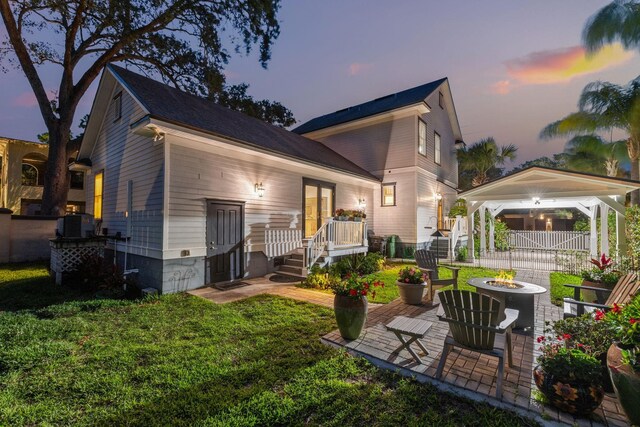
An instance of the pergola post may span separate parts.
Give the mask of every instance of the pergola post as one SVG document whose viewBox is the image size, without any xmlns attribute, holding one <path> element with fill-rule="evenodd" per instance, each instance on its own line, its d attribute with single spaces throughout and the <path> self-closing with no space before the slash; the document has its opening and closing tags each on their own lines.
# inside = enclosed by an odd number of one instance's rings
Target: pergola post
<svg viewBox="0 0 640 427">
<path fill-rule="evenodd" d="M 597 217 L 598 205 L 595 205 L 590 208 L 590 254 L 592 258 L 598 257 L 598 253 L 597 224 Z"/>
<path fill-rule="evenodd" d="M 495 218 L 489 211 L 489 228 L 490 226 L 489 233 L 489 252 L 494 254 L 495 250 Z"/>
<path fill-rule="evenodd" d="M 600 218 L 601 228 L 600 226 L 601 234 L 600 240 L 601 244 L 601 253 L 610 254 L 609 240 L 608 219 L 609 208 L 606 204 L 602 203 L 600 205 Z"/>
<path fill-rule="evenodd" d="M 485 213 L 486 209 L 483 205 L 480 209 L 480 255 L 482 256 L 486 254 L 486 222 Z"/>
<path fill-rule="evenodd" d="M 475 262 L 474 237 L 474 219 L 475 211 L 470 203 L 467 203 L 467 249 L 468 257 L 471 262 Z"/>
<path fill-rule="evenodd" d="M 618 258 L 627 254 L 627 244 L 625 231 L 626 229 L 626 220 L 625 215 L 620 213 L 616 211 L 616 246 Z"/>
</svg>

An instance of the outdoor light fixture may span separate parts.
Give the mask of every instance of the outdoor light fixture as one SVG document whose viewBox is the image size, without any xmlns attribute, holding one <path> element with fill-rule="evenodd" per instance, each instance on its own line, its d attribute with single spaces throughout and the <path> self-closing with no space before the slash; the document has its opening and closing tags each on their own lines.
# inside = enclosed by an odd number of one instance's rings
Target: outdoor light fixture
<svg viewBox="0 0 640 427">
<path fill-rule="evenodd" d="M 254 188 L 255 192 L 259 197 L 263 197 L 264 195 L 265 189 L 261 181 L 260 183 L 256 183 Z"/>
<path fill-rule="evenodd" d="M 540 203 L 540 197 L 532 197 L 532 201 L 533 201 L 535 205 L 539 205 Z"/>
<path fill-rule="evenodd" d="M 365 198 L 359 198 L 358 201 L 358 208 L 362 210 L 364 210 L 366 207 L 366 202 Z"/>
<path fill-rule="evenodd" d="M 440 192 L 434 194 L 434 200 L 439 201 L 441 200 L 443 196 L 441 195 L 443 194 L 439 193 Z"/>
</svg>

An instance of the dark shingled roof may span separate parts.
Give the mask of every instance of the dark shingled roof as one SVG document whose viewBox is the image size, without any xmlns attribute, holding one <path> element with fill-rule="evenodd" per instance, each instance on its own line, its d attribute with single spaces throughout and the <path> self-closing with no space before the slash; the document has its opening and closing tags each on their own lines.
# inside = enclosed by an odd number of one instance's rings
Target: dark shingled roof
<svg viewBox="0 0 640 427">
<path fill-rule="evenodd" d="M 304 137 L 233 110 L 221 106 L 211 101 L 182 91 L 157 81 L 117 66 L 109 65 L 108 67 L 145 107 L 153 118 L 187 127 L 276 153 L 357 175 L 369 179 L 379 179 L 321 143 Z"/>
<path fill-rule="evenodd" d="M 381 97 L 365 103 L 339 110 L 333 113 L 327 114 L 313 119 L 292 130 L 296 133 L 302 134 L 318 130 L 385 112 L 422 102 L 448 78 L 443 78 L 438 80 L 393 94 Z"/>
</svg>

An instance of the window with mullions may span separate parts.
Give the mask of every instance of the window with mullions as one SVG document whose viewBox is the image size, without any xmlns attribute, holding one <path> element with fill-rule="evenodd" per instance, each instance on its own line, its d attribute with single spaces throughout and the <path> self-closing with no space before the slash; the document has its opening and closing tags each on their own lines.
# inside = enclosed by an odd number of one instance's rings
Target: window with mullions
<svg viewBox="0 0 640 427">
<path fill-rule="evenodd" d="M 388 183 L 382 185 L 382 206 L 396 206 L 396 183 Z"/>
<path fill-rule="evenodd" d="M 427 126 L 425 122 L 423 120 L 419 119 L 418 132 L 418 152 L 421 154 L 426 156 L 427 152 L 426 153 L 427 139 Z"/>
</svg>

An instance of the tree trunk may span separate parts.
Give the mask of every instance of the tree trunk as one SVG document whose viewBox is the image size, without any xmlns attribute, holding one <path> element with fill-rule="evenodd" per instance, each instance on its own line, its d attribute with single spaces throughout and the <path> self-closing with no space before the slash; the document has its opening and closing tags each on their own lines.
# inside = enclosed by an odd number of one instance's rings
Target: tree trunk
<svg viewBox="0 0 640 427">
<path fill-rule="evenodd" d="M 49 151 L 44 182 L 44 188 L 42 202 L 42 215 L 62 216 L 65 215 L 67 202 L 70 174 L 68 168 L 68 157 L 67 148 L 70 138 L 70 125 L 65 125 L 63 121 L 59 121 L 49 129 Z"/>
<path fill-rule="evenodd" d="M 630 175 L 632 180 L 636 181 L 640 180 L 640 166 L 638 158 L 632 159 L 630 160 L 631 166 Z M 630 193 L 631 198 L 630 199 L 630 204 L 633 206 L 640 204 L 640 190 L 635 190 Z"/>
</svg>

